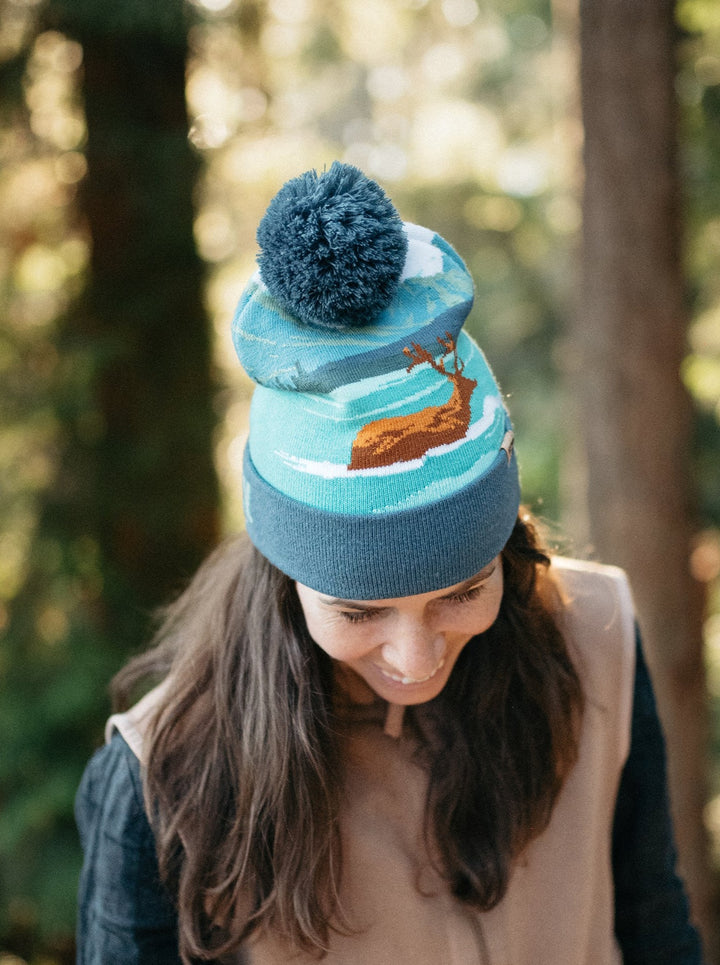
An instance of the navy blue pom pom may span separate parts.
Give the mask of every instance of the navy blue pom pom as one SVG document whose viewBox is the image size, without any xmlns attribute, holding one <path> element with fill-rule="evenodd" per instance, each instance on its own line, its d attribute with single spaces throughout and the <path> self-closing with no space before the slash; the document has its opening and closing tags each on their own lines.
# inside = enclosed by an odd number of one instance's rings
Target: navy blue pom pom
<svg viewBox="0 0 720 965">
<path fill-rule="evenodd" d="M 282 307 L 301 321 L 334 328 L 366 324 L 374 319 L 395 295 L 406 257 L 407 241 L 399 215 L 380 187 L 355 167 L 334 161 L 329 171 L 320 174 L 310 171 L 286 183 L 270 204 L 258 228 L 257 239 L 261 249 L 258 261 L 263 282 Z"/>
</svg>

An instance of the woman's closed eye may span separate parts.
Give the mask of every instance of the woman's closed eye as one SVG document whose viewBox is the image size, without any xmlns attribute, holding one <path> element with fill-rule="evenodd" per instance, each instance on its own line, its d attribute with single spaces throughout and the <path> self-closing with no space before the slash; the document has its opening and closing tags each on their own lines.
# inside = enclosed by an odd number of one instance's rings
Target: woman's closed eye
<svg viewBox="0 0 720 965">
<path fill-rule="evenodd" d="M 480 583 L 459 592 L 432 601 L 434 605 L 461 605 L 469 603 L 477 599 L 482 593 L 486 585 L 488 577 Z M 357 609 L 353 608 L 342 609 L 337 612 L 346 623 L 357 624 L 371 621 L 386 612 L 384 608 L 364 607 L 358 607 Z"/>
<path fill-rule="evenodd" d="M 478 597 L 484 589 L 485 585 L 483 583 L 461 592 L 448 597 L 445 597 L 442 602 L 453 604 L 461 604 L 470 602 Z"/>
<path fill-rule="evenodd" d="M 359 609 L 355 610 L 343 610 L 339 611 L 342 618 L 347 622 L 354 624 L 366 622 L 378 616 L 381 611 L 376 609 Z"/>
</svg>

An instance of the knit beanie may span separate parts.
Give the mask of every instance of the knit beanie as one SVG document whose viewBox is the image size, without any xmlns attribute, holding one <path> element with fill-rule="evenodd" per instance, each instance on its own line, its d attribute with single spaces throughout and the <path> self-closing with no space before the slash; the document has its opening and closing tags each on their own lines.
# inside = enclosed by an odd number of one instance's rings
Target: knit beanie
<svg viewBox="0 0 720 965">
<path fill-rule="evenodd" d="M 310 171 L 286 183 L 270 204 L 258 230 L 259 268 L 242 293 L 232 324 L 233 341 L 242 366 L 257 384 L 251 403 L 249 436 L 243 460 L 243 502 L 247 532 L 258 549 L 285 574 L 314 589 L 342 599 L 374 600 L 400 597 L 443 589 L 474 576 L 502 550 L 514 526 L 519 506 L 519 486 L 511 425 L 500 392 L 482 351 L 462 327 L 473 302 L 473 282 L 454 248 L 433 231 L 402 221 L 381 188 L 356 168 L 335 162 L 327 172 Z"/>
</svg>

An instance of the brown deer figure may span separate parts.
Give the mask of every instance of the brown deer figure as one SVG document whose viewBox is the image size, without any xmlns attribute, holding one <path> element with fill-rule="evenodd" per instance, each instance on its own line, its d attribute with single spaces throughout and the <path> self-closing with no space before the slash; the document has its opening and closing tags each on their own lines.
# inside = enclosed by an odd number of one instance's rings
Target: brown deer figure
<svg viewBox="0 0 720 965">
<path fill-rule="evenodd" d="M 353 470 L 388 466 L 400 461 L 409 461 L 420 457 L 434 447 L 461 439 L 468 430 L 471 415 L 470 398 L 478 382 L 463 375 L 464 363 L 458 358 L 455 339 L 446 331 L 446 338 L 438 337 L 437 341 L 444 350 L 441 360 L 436 361 L 431 353 L 416 343 L 411 343 L 411 348 L 405 347 L 403 351 L 411 361 L 407 369 L 408 374 L 416 365 L 427 363 L 453 384 L 452 396 L 443 406 L 432 406 L 411 414 L 384 418 L 368 423 L 359 430 L 353 444 L 348 469 Z M 446 371 L 445 360 L 452 353 L 454 372 Z"/>
</svg>

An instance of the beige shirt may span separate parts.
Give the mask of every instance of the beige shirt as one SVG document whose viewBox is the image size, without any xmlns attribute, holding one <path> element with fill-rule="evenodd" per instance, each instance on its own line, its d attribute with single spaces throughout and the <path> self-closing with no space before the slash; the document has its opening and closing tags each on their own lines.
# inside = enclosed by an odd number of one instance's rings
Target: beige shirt
<svg viewBox="0 0 720 965">
<path fill-rule="evenodd" d="M 561 578 L 568 602 L 561 623 L 583 683 L 586 701 L 578 761 L 562 789 L 548 828 L 533 841 L 514 868 L 508 891 L 501 903 L 489 913 L 477 913 L 452 896 L 445 881 L 431 867 L 422 830 L 427 776 L 413 760 L 411 737 L 390 738 L 377 720 L 357 721 L 347 737 L 348 768 L 341 822 L 344 866 L 340 900 L 355 932 L 333 935 L 325 965 L 620 965 L 622 959 L 614 937 L 611 837 L 615 801 L 620 774 L 628 752 L 634 672 L 634 614 L 628 586 L 621 570 L 559 559 L 552 563 Z M 155 691 L 127 714 L 114 716 L 108 723 L 108 733 L 117 728 L 140 757 L 144 722 L 158 698 Z M 309 964 L 317 960 L 291 952 L 270 935 L 255 938 L 248 950 L 252 965 Z"/>
</svg>

